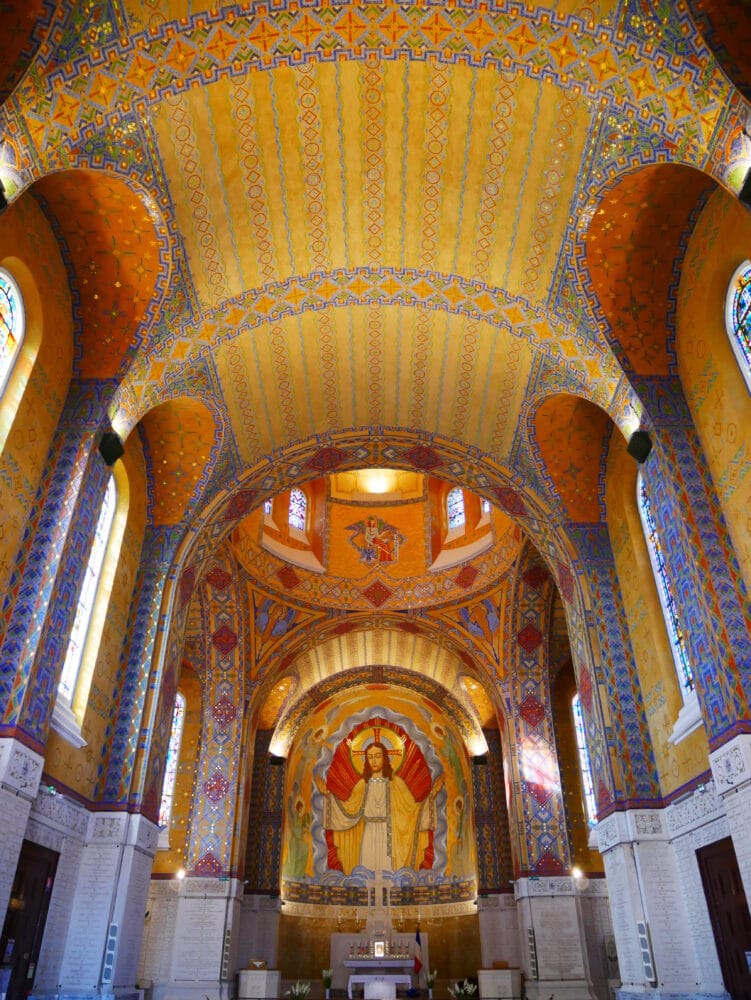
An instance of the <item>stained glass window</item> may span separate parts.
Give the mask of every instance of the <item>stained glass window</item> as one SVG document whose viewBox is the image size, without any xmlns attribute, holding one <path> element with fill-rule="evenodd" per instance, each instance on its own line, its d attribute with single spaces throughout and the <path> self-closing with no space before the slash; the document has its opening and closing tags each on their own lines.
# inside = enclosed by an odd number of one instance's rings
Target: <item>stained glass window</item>
<svg viewBox="0 0 751 1000">
<path fill-rule="evenodd" d="M 740 368 L 747 384 L 751 391 L 751 261 L 747 260 L 735 271 L 731 279 L 726 299 L 726 329 Z"/>
<path fill-rule="evenodd" d="M 490 514 L 491 509 L 491 505 L 489 500 L 482 498 L 482 514 Z"/>
<path fill-rule="evenodd" d="M 264 515 L 269 516 L 272 514 L 272 510 L 273 502 L 270 498 L 264 501 L 263 507 L 263 511 Z"/>
<path fill-rule="evenodd" d="M 76 614 L 71 631 L 67 653 L 57 693 L 70 702 L 73 698 L 82 660 L 84 646 L 92 614 L 116 507 L 117 493 L 114 476 L 111 475 L 101 507 L 77 608 Z"/>
<path fill-rule="evenodd" d="M 660 597 L 672 650 L 682 690 L 685 695 L 694 690 L 694 678 L 687 651 L 674 597 L 665 562 L 664 555 L 650 501 L 643 478 L 640 473 L 637 482 L 639 507 L 647 543 Z"/>
<path fill-rule="evenodd" d="M 307 499 L 304 492 L 299 488 L 291 489 L 290 497 L 288 519 L 290 527 L 294 528 L 301 531 L 305 531 L 306 524 Z"/>
<path fill-rule="evenodd" d="M 588 823 L 592 826 L 596 825 L 597 814 L 591 768 L 587 746 L 583 714 L 579 695 L 577 693 L 572 700 L 572 706 L 576 739 L 581 777 Z"/>
<path fill-rule="evenodd" d="M 456 487 L 450 490 L 447 496 L 447 508 L 448 526 L 449 530 L 461 527 L 465 524 L 465 515 L 464 494 L 462 488 Z"/>
<path fill-rule="evenodd" d="M 25 328 L 25 321 L 23 301 L 19 287 L 8 271 L 0 268 L 0 393 L 4 389 L 22 342 Z"/>
<path fill-rule="evenodd" d="M 186 701 L 182 693 L 178 692 L 175 699 L 170 735 L 167 751 L 161 801 L 158 822 L 160 828 L 165 829 L 169 824 L 173 803 L 178 761 L 185 716 Z"/>
</svg>

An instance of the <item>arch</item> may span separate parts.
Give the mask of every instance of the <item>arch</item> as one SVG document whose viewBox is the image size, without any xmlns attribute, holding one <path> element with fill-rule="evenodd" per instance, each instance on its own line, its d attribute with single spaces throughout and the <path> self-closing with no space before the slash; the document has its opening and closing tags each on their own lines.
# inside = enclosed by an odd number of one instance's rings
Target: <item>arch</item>
<svg viewBox="0 0 751 1000">
<path fill-rule="evenodd" d="M 285 706 L 275 727 L 270 746 L 273 753 L 284 757 L 306 717 L 314 708 L 341 691 L 374 684 L 390 686 L 407 690 L 438 705 L 455 726 L 461 735 L 469 755 L 482 755 L 487 749 L 482 730 L 470 708 L 458 698 L 454 682 L 448 688 L 446 678 L 438 681 L 402 667 L 384 664 L 361 664 L 332 674 L 328 677 L 313 684 L 301 683 L 295 692 L 295 698 Z"/>
<path fill-rule="evenodd" d="M 532 416 L 535 441 L 553 488 L 560 497 L 569 520 L 578 523 L 600 523 L 604 517 L 604 482 L 608 447 L 613 426 L 612 420 L 604 410 L 585 399 L 576 396 L 561 393 L 544 398 Z"/>
<path fill-rule="evenodd" d="M 619 362 L 628 375 L 664 376 L 675 372 L 675 350 L 673 340 L 675 287 L 680 263 L 694 222 L 694 213 L 703 206 L 705 198 L 717 184 L 701 171 L 683 165 L 659 163 L 642 167 L 617 178 L 603 194 L 586 232 L 584 242 L 586 273 L 582 276 L 585 289 L 600 305 L 600 315 L 605 324 L 603 331 Z"/>
<path fill-rule="evenodd" d="M 221 443 L 221 425 L 213 409 L 200 399 L 181 396 L 156 406 L 144 415 L 139 426 L 144 449 L 151 471 L 151 518 L 155 525 L 179 524 L 199 499 L 208 479 L 208 472 Z"/>
<path fill-rule="evenodd" d="M 747 100 L 751 100 L 751 18 L 747 7 L 732 0 L 688 0 L 688 7 L 694 22 L 704 41 L 728 78 Z"/>
<path fill-rule="evenodd" d="M 124 372 L 126 364 L 142 344 L 144 334 L 155 318 L 155 311 L 169 273 L 163 274 L 164 235 L 154 208 L 140 186 L 111 171 L 79 168 L 51 173 L 39 178 L 31 188 L 53 226 L 69 273 L 70 285 L 74 292 L 74 314 L 76 322 L 75 373 L 81 378 L 112 378 Z"/>
<path fill-rule="evenodd" d="M 740 471 L 739 457 L 751 451 L 751 394 L 740 370 L 723 322 L 729 281 L 751 250 L 751 218 L 748 211 L 723 189 L 712 194 L 698 218 L 688 243 L 677 293 L 676 316 L 676 343 L 678 372 L 692 421 L 704 453 L 746 588 L 751 592 L 751 535 L 747 527 L 748 511 L 751 507 L 751 478 Z"/>
<path fill-rule="evenodd" d="M 44 0 L 11 0 L 3 8 L 3 49 L 2 72 L 0 72 L 0 103 L 5 103 L 22 79 L 26 71 L 34 60 L 44 39 L 47 35 L 55 8 L 51 5 L 45 5 Z"/>
</svg>

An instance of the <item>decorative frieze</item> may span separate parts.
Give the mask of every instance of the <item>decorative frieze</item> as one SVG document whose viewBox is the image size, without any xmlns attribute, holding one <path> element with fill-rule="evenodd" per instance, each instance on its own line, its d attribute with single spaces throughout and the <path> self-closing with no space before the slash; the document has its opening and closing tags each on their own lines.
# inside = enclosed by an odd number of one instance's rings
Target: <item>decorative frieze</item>
<svg viewBox="0 0 751 1000">
<path fill-rule="evenodd" d="M 697 789 L 689 796 L 669 806 L 666 810 L 666 824 L 669 836 L 673 838 L 687 834 L 698 827 L 717 820 L 723 816 L 725 812 L 721 797 L 717 793 L 714 782 L 710 781 Z"/>
<path fill-rule="evenodd" d="M 710 763 L 717 791 L 722 795 L 743 785 L 751 782 L 751 735 L 741 734 L 719 749 L 710 754 Z"/>
<path fill-rule="evenodd" d="M 39 788 L 37 796 L 32 807 L 31 820 L 35 821 L 41 825 L 51 827 L 60 832 L 74 837 L 83 841 L 87 830 L 89 819 L 89 814 L 85 808 L 65 796 L 45 788 Z"/>
<path fill-rule="evenodd" d="M 12 739 L 0 739 L 0 785 L 30 800 L 36 796 L 43 768 L 43 758 L 16 740 Z"/>
</svg>

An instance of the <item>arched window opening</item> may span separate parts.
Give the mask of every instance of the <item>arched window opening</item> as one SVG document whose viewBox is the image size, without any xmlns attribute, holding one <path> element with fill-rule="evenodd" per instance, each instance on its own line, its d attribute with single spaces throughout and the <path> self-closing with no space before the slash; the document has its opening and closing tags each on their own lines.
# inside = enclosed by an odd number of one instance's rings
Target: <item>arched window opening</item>
<svg viewBox="0 0 751 1000">
<path fill-rule="evenodd" d="M 448 530 L 460 528 L 465 525 L 466 517 L 465 510 L 464 491 L 459 487 L 454 487 L 449 491 L 446 501 Z"/>
<path fill-rule="evenodd" d="M 304 532 L 306 528 L 307 506 L 307 498 L 304 492 L 300 488 L 295 488 L 290 491 L 290 496 L 288 514 L 288 521 L 291 528 Z"/>
<path fill-rule="evenodd" d="M 25 332 L 25 314 L 22 295 L 19 286 L 7 270 L 0 268 L 0 396 L 4 391 L 19 352 Z"/>
<path fill-rule="evenodd" d="M 595 827 L 597 820 L 597 814 L 592 775 L 590 761 L 586 743 L 586 737 L 584 721 L 580 698 L 578 693 L 572 698 L 572 709 L 582 785 L 587 820 L 590 827 Z"/>
<path fill-rule="evenodd" d="M 161 802 L 159 812 L 158 825 L 162 831 L 168 831 L 172 812 L 178 763 L 185 717 L 186 700 L 182 693 L 178 692 L 176 696 L 173 711 L 170 735 L 167 750 Z M 168 842 L 163 846 L 168 846 Z"/>
<path fill-rule="evenodd" d="M 272 515 L 273 503 L 272 499 L 266 499 L 263 504 L 263 512 L 266 517 Z"/>
<path fill-rule="evenodd" d="M 637 478 L 637 490 L 638 504 L 645 536 L 665 620 L 679 682 L 684 700 L 694 691 L 695 682 L 675 601 L 665 562 L 664 555 L 646 486 L 641 473 Z"/>
<path fill-rule="evenodd" d="M 751 390 L 751 261 L 745 260 L 734 273 L 731 279 L 726 297 L 725 318 L 726 331 L 747 387 Z"/>
<path fill-rule="evenodd" d="M 114 474 L 109 480 L 100 512 L 79 599 L 77 611 L 71 631 L 66 656 L 60 681 L 58 687 L 58 696 L 66 700 L 68 704 L 72 702 L 81 666 L 84 647 L 91 619 L 117 504 L 117 491 Z"/>
</svg>

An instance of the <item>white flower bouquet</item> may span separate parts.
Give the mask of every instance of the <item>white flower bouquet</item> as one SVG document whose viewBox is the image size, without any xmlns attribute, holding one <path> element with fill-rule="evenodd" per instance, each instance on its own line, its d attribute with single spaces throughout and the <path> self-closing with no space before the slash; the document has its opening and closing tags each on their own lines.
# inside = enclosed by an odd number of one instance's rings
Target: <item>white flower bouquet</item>
<svg viewBox="0 0 751 1000">
<path fill-rule="evenodd" d="M 458 981 L 453 986 L 448 988 L 448 991 L 455 1000 L 469 1000 L 474 997 L 478 989 L 477 984 L 466 978 L 464 980 Z"/>
<path fill-rule="evenodd" d="M 310 983 L 307 981 L 298 980 L 285 992 L 285 996 L 289 996 L 297 1000 L 305 1000 L 310 991 Z"/>
</svg>

